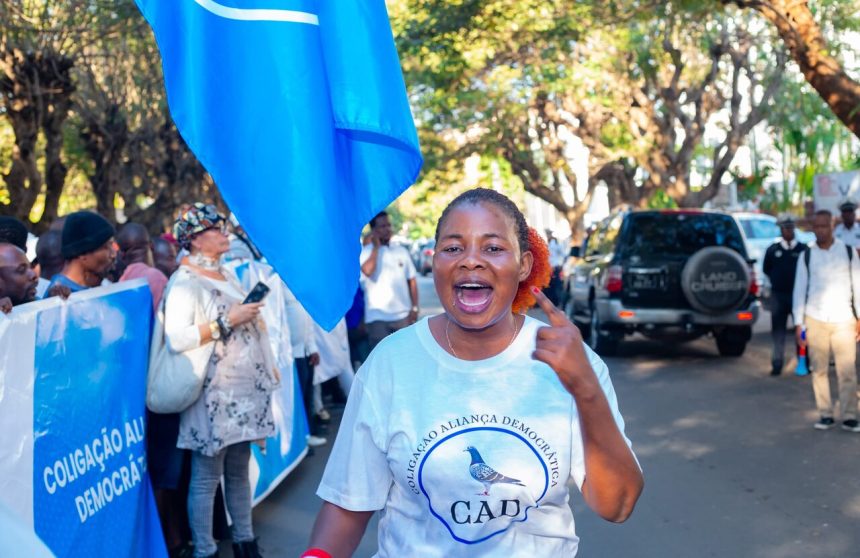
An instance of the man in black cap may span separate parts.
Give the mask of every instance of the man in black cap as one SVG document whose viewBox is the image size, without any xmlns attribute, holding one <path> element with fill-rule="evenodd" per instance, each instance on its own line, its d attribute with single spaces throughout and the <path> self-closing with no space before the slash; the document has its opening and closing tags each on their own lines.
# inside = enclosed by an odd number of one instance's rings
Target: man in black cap
<svg viewBox="0 0 860 558">
<path fill-rule="evenodd" d="M 857 203 L 852 199 L 846 199 L 841 202 L 839 206 L 842 222 L 836 225 L 834 232 L 834 237 L 842 241 L 842 242 L 860 252 L 860 226 L 856 226 L 856 215 Z"/>
<path fill-rule="evenodd" d="M 807 246 L 797 241 L 795 237 L 795 219 L 790 215 L 782 215 L 777 222 L 780 227 L 782 238 L 768 248 L 763 259 L 763 272 L 770 279 L 771 287 L 770 307 L 771 315 L 773 351 L 771 375 L 775 376 L 781 374 L 784 360 L 784 349 L 788 317 L 792 314 L 792 299 L 798 259 L 807 250 Z"/>
<path fill-rule="evenodd" d="M 81 211 L 67 215 L 62 232 L 62 256 L 66 260 L 61 272 L 53 277 L 48 292 L 49 296 L 54 292 L 53 288 L 58 285 L 69 289 L 72 293 L 99 286 L 103 281 L 114 264 L 116 253 L 113 243 L 115 232 L 114 227 L 103 217 L 93 212 Z"/>
</svg>

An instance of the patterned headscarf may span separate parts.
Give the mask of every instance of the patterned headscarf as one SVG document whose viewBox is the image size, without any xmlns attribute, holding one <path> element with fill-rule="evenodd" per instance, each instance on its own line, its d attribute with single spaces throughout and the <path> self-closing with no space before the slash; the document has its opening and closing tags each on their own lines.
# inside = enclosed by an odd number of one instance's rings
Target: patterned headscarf
<svg viewBox="0 0 860 558">
<path fill-rule="evenodd" d="M 190 250 L 192 238 L 196 235 L 209 229 L 218 226 L 220 222 L 225 221 L 225 217 L 219 213 L 214 205 L 197 202 L 182 211 L 174 224 L 174 234 L 181 248 Z"/>
</svg>

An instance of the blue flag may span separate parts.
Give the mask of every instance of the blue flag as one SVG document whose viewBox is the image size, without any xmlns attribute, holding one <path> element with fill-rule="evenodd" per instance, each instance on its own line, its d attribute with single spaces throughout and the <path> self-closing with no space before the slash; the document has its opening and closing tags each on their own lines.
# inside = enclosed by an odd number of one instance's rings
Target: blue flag
<svg viewBox="0 0 860 558">
<path fill-rule="evenodd" d="M 311 315 L 323 328 L 332 329 L 350 306 L 357 285 L 360 229 L 414 182 L 423 163 L 384 0 L 136 0 L 154 31 L 161 53 L 169 105 L 174 121 L 186 142 L 216 182 L 224 198 L 250 236 Z"/>
</svg>

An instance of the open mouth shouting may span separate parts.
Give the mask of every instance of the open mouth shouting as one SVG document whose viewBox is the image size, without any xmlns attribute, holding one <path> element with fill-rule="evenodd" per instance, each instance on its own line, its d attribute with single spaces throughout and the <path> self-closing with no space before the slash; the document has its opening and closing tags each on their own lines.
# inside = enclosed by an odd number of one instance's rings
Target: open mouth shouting
<svg viewBox="0 0 860 558">
<path fill-rule="evenodd" d="M 454 303 L 458 310 L 465 313 L 472 314 L 477 314 L 482 312 L 488 308 L 492 302 L 493 298 L 493 288 L 489 283 L 478 280 L 467 280 L 455 284 L 454 289 Z"/>
</svg>

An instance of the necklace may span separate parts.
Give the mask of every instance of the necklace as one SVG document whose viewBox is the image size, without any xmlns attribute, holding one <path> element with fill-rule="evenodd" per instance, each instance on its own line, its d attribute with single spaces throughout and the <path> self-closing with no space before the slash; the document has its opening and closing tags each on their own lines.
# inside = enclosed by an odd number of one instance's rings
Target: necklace
<svg viewBox="0 0 860 558">
<path fill-rule="evenodd" d="M 451 322 L 450 318 L 447 318 L 445 331 L 446 339 L 449 349 L 452 354 L 455 358 L 460 358 L 457 354 L 452 345 L 449 334 L 449 329 Z M 514 332 L 509 342 L 503 351 L 510 347 L 513 343 L 519 331 L 519 325 L 517 324 L 515 318 L 515 325 Z"/>
<path fill-rule="evenodd" d="M 221 258 L 209 258 L 200 253 L 189 255 L 189 261 L 190 263 L 207 271 L 220 271 L 221 267 Z"/>
</svg>

